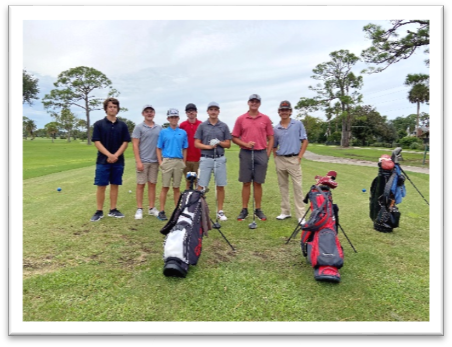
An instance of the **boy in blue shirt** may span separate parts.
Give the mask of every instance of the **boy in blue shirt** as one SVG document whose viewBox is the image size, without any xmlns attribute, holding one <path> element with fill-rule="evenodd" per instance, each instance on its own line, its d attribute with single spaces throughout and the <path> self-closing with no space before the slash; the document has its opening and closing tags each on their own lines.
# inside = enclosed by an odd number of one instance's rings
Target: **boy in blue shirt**
<svg viewBox="0 0 452 347">
<path fill-rule="evenodd" d="M 157 145 L 157 156 L 161 171 L 162 171 L 162 189 L 160 195 L 160 211 L 157 218 L 163 221 L 167 220 L 165 212 L 165 206 L 167 194 L 172 181 L 174 196 L 174 200 L 176 207 L 180 196 L 180 185 L 187 156 L 188 140 L 186 132 L 178 127 L 179 113 L 177 109 L 172 108 L 168 111 L 167 118 L 170 126 L 160 132 Z"/>
</svg>

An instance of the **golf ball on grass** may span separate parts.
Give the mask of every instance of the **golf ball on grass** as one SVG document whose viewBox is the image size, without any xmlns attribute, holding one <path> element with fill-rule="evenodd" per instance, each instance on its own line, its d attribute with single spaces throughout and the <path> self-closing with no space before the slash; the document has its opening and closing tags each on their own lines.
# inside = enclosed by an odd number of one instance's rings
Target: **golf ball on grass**
<svg viewBox="0 0 452 347">
<path fill-rule="evenodd" d="M 58 193 L 59 192 L 62 190 L 59 186 L 57 189 Z"/>
<path fill-rule="evenodd" d="M 132 193 L 131 189 L 130 191 L 129 189 L 129 193 Z"/>
</svg>

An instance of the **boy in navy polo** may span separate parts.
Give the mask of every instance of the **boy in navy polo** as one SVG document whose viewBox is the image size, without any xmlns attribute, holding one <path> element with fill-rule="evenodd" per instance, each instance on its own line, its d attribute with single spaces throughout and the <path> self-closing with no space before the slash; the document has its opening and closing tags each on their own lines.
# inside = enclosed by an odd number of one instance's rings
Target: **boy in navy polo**
<svg viewBox="0 0 452 347">
<path fill-rule="evenodd" d="M 172 181 L 174 196 L 174 202 L 176 207 L 180 196 L 180 185 L 184 169 L 186 165 L 188 142 L 187 133 L 178 127 L 179 115 L 178 110 L 173 108 L 168 111 L 168 116 L 167 118 L 170 126 L 160 132 L 157 145 L 157 156 L 161 171 L 162 171 L 162 189 L 160 195 L 160 211 L 157 218 L 163 221 L 168 219 L 167 218 L 164 210 L 168 191 Z"/>
<path fill-rule="evenodd" d="M 124 216 L 117 208 L 117 201 L 119 185 L 122 185 L 122 177 L 124 170 L 124 158 L 123 154 L 131 140 L 127 125 L 116 117 L 120 107 L 118 99 L 113 98 L 109 98 L 104 101 L 103 106 L 107 117 L 94 123 L 93 130 L 92 140 L 98 150 L 94 183 L 97 187 L 96 199 L 97 201 L 97 210 L 91 219 L 92 222 L 99 221 L 103 216 L 103 206 L 105 198 L 106 187 L 110 184 L 110 211 L 108 215 L 109 217 L 123 218 Z"/>
</svg>

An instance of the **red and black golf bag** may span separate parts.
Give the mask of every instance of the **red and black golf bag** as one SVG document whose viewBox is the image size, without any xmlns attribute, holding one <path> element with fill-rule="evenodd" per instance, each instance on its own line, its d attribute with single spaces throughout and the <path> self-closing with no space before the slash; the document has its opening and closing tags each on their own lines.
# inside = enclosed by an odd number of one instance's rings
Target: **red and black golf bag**
<svg viewBox="0 0 452 347">
<path fill-rule="evenodd" d="M 404 175 L 402 175 L 400 167 L 393 153 L 392 159 L 388 154 L 383 154 L 379 160 L 378 167 L 378 176 L 372 181 L 369 198 L 370 217 L 374 224 L 374 229 L 380 232 L 392 232 L 394 228 L 398 227 L 401 214 L 396 205 L 402 202 L 402 198 L 406 196 L 406 191 L 404 183 L 405 179 Z"/>
<path fill-rule="evenodd" d="M 197 190 L 186 190 L 181 195 L 178 203 L 169 220 L 160 232 L 166 236 L 164 243 L 164 252 L 163 256 L 165 264 L 163 272 L 165 276 L 182 277 L 186 277 L 188 271 L 189 265 L 196 265 L 201 254 L 203 236 L 207 235 L 207 231 L 211 229 L 208 207 L 204 197 L 204 193 Z"/>
<path fill-rule="evenodd" d="M 302 231 L 301 238 L 301 246 L 302 252 L 314 269 L 314 278 L 319 281 L 325 281 L 340 282 L 341 278 L 338 270 L 343 266 L 343 262 L 344 256 L 342 247 L 338 238 L 338 206 L 333 203 L 331 191 L 336 186 L 322 185 L 322 179 L 317 183 L 321 185 L 313 185 L 303 201 L 307 204 L 310 200 L 310 207 L 311 213 L 309 218 L 301 227 Z"/>
</svg>

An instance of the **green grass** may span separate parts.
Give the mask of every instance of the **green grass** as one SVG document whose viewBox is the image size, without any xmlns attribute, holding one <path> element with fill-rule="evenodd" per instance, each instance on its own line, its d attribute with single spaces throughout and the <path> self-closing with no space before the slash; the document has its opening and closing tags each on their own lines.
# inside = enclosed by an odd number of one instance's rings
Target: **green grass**
<svg viewBox="0 0 452 347">
<path fill-rule="evenodd" d="M 328 146 L 316 144 L 309 144 L 308 150 L 316 154 L 345 158 L 349 158 L 368 161 L 377 162 L 382 154 L 392 154 L 393 148 L 385 148 L 365 147 L 358 148 L 354 147 L 347 148 L 343 148 L 339 146 Z M 402 150 L 402 156 L 404 160 L 399 163 L 403 166 L 407 165 L 410 166 L 425 167 L 429 168 L 429 152 L 427 152 L 425 163 L 423 165 L 424 151 L 406 150 Z"/>
<path fill-rule="evenodd" d="M 314 181 L 314 176 L 332 170 L 338 171 L 338 188 L 333 191 L 333 198 L 340 208 L 340 222 L 359 253 L 354 253 L 343 234 L 339 235 L 345 254 L 345 264 L 341 270 L 342 282 L 338 284 L 316 282 L 313 277 L 313 270 L 300 253 L 299 237 L 285 245 L 296 224 L 295 218 L 278 222 L 274 217 L 279 214 L 279 193 L 273 160 L 271 158 L 264 188 L 263 209 L 270 219 L 258 222 L 257 230 L 247 229 L 251 219 L 241 222 L 234 220 L 240 210 L 241 184 L 237 181 L 238 169 L 237 147 L 227 151 L 228 167 L 228 186 L 226 190 L 225 211 L 230 220 L 221 223 L 222 231 L 238 251 L 233 252 L 217 231 L 213 229 L 203 241 L 203 251 L 197 266 L 191 266 L 186 279 L 166 278 L 162 273 L 163 236 L 159 231 L 163 224 L 154 217 L 146 215 L 143 220 L 134 220 L 135 207 L 135 186 L 134 165 L 131 148 L 127 150 L 124 183 L 120 188 L 118 208 L 127 216 L 123 219 L 105 218 L 96 224 L 89 221 L 95 209 L 95 187 L 93 183 L 95 148 L 74 143 L 66 145 L 75 157 L 81 158 L 90 151 L 90 166 L 81 160 L 78 168 L 40 175 L 24 180 L 23 219 L 23 321 L 429 321 L 429 211 L 424 202 L 411 185 L 407 184 L 407 196 L 399 207 L 402 213 L 401 227 L 388 234 L 376 232 L 368 215 L 368 194 L 360 192 L 363 187 L 368 189 L 377 172 L 377 168 L 302 161 L 304 193 Z M 44 148 L 39 141 L 24 146 L 24 159 L 39 154 L 44 168 L 51 162 L 62 168 L 67 158 L 58 146 Z M 429 175 L 410 173 L 410 178 L 426 197 L 429 192 Z M 215 203 L 212 185 L 207 200 L 214 216 Z M 172 195 L 167 199 L 167 211 L 171 211 Z M 28 169 L 29 160 L 24 160 L 24 171 Z"/>
</svg>

